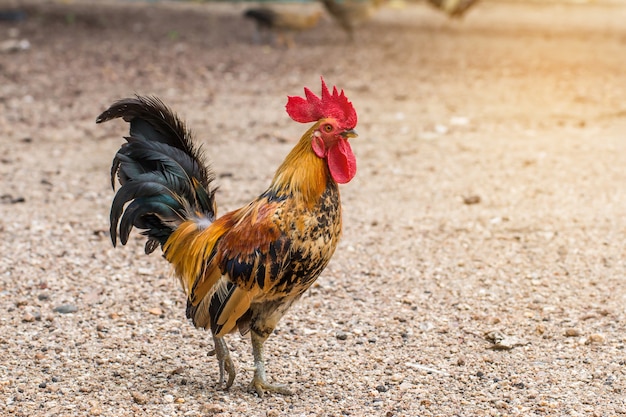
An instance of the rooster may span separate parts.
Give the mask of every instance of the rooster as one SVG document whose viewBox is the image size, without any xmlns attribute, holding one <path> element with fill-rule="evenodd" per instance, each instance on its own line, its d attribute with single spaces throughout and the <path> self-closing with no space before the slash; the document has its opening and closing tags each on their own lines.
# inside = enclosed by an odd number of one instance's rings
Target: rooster
<svg viewBox="0 0 626 417">
<path fill-rule="evenodd" d="M 278 41 L 285 44 L 288 47 L 292 47 L 296 44 L 293 39 L 293 32 L 300 32 L 306 30 L 313 29 L 319 22 L 322 12 L 318 11 L 308 15 L 298 14 L 266 7 L 261 7 L 247 9 L 244 13 L 244 17 L 253 20 L 256 24 L 256 35 L 260 41 L 262 32 L 275 32 L 278 36 Z"/>
<path fill-rule="evenodd" d="M 298 123 L 313 123 L 278 168 L 269 187 L 249 204 L 218 217 L 215 198 L 214 173 L 205 163 L 201 149 L 194 144 L 191 133 L 177 116 L 157 98 L 139 96 L 118 101 L 96 118 L 98 123 L 121 117 L 130 124 L 130 133 L 112 161 L 111 180 L 115 189 L 115 175 L 121 186 L 113 199 L 110 215 L 110 234 L 114 247 L 118 240 L 125 245 L 134 226 L 148 238 L 144 250 L 148 254 L 161 247 L 187 296 L 186 315 L 197 328 L 211 329 L 219 368 L 219 385 L 229 389 L 237 374 L 224 336 L 237 330 L 243 335 L 250 332 L 255 371 L 250 387 L 260 397 L 266 392 L 291 394 L 286 385 L 270 384 L 266 377 L 263 346 L 281 318 L 321 274 L 335 251 L 342 229 L 340 198 L 338 184 L 348 183 L 356 173 L 356 161 L 348 140 L 356 136 L 357 115 L 354 108 L 343 92 L 334 87 L 331 94 L 322 78 L 321 98 L 305 87 L 305 97 L 289 96 L 285 110 Z"/>
<path fill-rule="evenodd" d="M 326 10 L 336 22 L 347 34 L 350 41 L 354 41 L 354 33 L 355 27 L 371 19 L 385 0 L 320 0 Z"/>
</svg>

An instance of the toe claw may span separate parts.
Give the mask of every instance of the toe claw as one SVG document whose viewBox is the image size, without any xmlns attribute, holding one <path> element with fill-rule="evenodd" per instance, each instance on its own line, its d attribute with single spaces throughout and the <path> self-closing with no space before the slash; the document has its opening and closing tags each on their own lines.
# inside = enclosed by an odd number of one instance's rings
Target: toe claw
<svg viewBox="0 0 626 417">
<path fill-rule="evenodd" d="M 223 387 L 227 391 L 232 385 L 236 376 L 236 372 L 233 361 L 228 357 L 219 360 L 219 371 L 220 376 L 218 385 Z M 226 374 L 228 375 L 228 379 L 226 381 Z"/>
<path fill-rule="evenodd" d="M 266 392 L 268 392 L 285 395 L 293 395 L 293 393 L 286 385 L 280 384 L 270 384 L 263 380 L 259 379 L 255 377 L 252 381 L 249 386 L 249 390 L 256 393 L 259 397 L 263 397 Z"/>
<path fill-rule="evenodd" d="M 236 376 L 236 372 L 235 369 L 234 364 L 230 358 L 229 357 L 225 364 L 225 369 L 228 374 L 228 381 L 226 382 L 225 389 L 229 389 L 232 385 Z"/>
</svg>

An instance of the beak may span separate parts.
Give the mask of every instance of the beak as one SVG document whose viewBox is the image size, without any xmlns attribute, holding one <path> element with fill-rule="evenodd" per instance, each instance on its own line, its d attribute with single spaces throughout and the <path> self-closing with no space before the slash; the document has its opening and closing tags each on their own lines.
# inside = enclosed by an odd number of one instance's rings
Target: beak
<svg viewBox="0 0 626 417">
<path fill-rule="evenodd" d="M 341 136 L 347 139 L 352 138 L 354 138 L 358 136 L 357 132 L 353 129 L 349 129 L 351 130 L 347 130 L 341 133 Z"/>
</svg>

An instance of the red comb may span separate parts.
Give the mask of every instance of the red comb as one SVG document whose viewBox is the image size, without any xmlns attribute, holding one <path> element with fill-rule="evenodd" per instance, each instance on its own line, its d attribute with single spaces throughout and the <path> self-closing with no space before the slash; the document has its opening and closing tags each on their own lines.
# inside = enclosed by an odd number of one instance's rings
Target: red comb
<svg viewBox="0 0 626 417">
<path fill-rule="evenodd" d="M 294 96 L 289 96 L 286 107 L 286 111 L 293 120 L 302 123 L 314 122 L 324 118 L 331 117 L 335 119 L 346 129 L 351 129 L 355 127 L 357 122 L 357 117 L 356 112 L 352 104 L 345 96 L 343 90 L 339 93 L 335 86 L 331 95 L 322 77 L 321 79 L 322 89 L 321 98 L 317 96 L 306 87 L 304 89 L 306 98 Z"/>
</svg>

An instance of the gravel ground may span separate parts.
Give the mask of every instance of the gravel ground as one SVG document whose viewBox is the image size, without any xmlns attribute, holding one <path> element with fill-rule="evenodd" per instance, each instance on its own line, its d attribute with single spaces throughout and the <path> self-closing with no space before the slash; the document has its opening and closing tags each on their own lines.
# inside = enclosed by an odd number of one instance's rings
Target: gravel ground
<svg viewBox="0 0 626 417">
<path fill-rule="evenodd" d="M 625 287 L 626 183 L 626 6 L 597 3 L 583 5 L 483 2 L 460 22 L 450 21 L 425 5 L 383 9 L 369 25 L 360 29 L 353 45 L 327 18 L 316 31 L 296 35 L 297 47 L 286 49 L 251 44 L 253 27 L 239 16 L 245 5 L 130 3 L 35 2 L 26 7 L 28 18 L 20 23 L 0 22 L 0 38 L 28 39 L 30 49 L 0 55 L 0 414 L 20 416 L 102 415 L 197 416 L 362 416 L 617 416 L 626 414 L 626 291 Z M 359 138 L 352 142 L 360 166 L 356 179 L 342 188 L 345 218 L 344 238 L 330 266 L 301 302 L 289 312 L 267 344 L 269 379 L 289 384 L 296 395 L 258 397 L 247 392 L 252 363 L 250 341 L 235 334 L 228 339 L 240 374 L 228 393 L 215 388 L 218 373 L 209 333 L 195 330 L 184 317 L 184 297 L 161 256 L 143 256 L 143 241 L 136 235 L 124 249 L 113 249 L 108 237 L 109 166 L 127 128 L 121 121 L 95 126 L 94 119 L 110 102 L 135 92 L 157 94 L 189 122 L 218 171 L 220 211 L 236 208 L 263 190 L 279 163 L 304 130 L 283 112 L 287 95 L 300 95 L 305 84 L 318 91 L 319 75 L 345 89 L 359 113 Z"/>
</svg>

